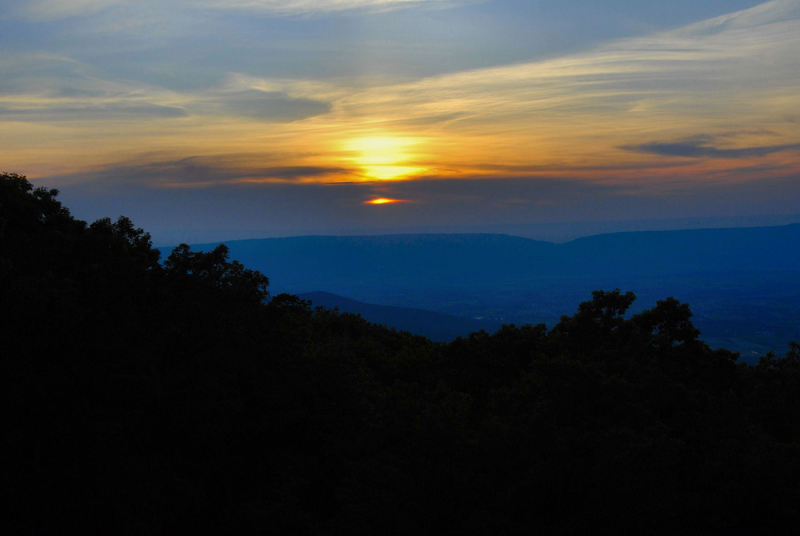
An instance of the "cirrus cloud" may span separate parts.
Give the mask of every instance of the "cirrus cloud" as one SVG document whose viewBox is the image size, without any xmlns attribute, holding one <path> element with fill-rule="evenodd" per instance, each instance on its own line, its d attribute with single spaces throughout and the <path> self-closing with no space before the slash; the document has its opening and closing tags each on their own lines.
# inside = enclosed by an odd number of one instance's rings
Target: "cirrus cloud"
<svg viewBox="0 0 800 536">
<path fill-rule="evenodd" d="M 357 10 L 382 11 L 408 7 L 448 7 L 462 3 L 466 3 L 466 0 L 207 0 L 203 5 L 216 8 L 227 9 L 231 8 L 257 10 L 281 14 L 308 14 L 341 11 Z"/>
</svg>

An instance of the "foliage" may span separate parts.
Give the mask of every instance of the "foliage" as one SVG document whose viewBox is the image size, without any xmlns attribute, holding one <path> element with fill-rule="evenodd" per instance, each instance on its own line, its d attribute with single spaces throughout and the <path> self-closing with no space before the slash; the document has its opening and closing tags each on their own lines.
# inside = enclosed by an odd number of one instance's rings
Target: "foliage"
<svg viewBox="0 0 800 536">
<path fill-rule="evenodd" d="M 736 353 L 711 349 L 699 339 L 688 306 L 670 298 L 635 316 L 626 313 L 635 297 L 617 290 L 599 292 L 552 328 L 508 325 L 493 334 L 481 332 L 444 344 L 367 323 L 359 317 L 317 308 L 288 294 L 269 298 L 266 277 L 228 259 L 225 246 L 200 254 L 181 244 L 161 265 L 147 235 L 125 218 L 86 223 L 73 219 L 52 190 L 34 189 L 22 175 L 0 176 L 0 281 L 3 392 L 9 413 L 3 443 L 8 456 L 4 498 L 11 511 L 9 533 L 97 532 L 164 534 L 182 531 L 309 534 L 576 533 L 599 529 L 654 533 L 765 531 L 798 523 L 800 423 L 800 346 L 795 344 L 783 359 L 767 354 L 755 367 L 736 363 Z"/>
</svg>

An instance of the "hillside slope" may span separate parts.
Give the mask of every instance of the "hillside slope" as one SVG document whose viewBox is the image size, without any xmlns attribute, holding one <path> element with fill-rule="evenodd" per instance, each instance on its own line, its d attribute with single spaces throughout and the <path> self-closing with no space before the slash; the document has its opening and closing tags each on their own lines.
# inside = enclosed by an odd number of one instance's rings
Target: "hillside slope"
<svg viewBox="0 0 800 536">
<path fill-rule="evenodd" d="M 317 291 L 298 295 L 301 299 L 310 301 L 313 307 L 319 306 L 331 309 L 336 309 L 342 312 L 361 315 L 365 320 L 374 323 L 424 336 L 432 340 L 446 342 L 454 339 L 459 336 L 464 337 L 471 333 L 483 330 L 492 332 L 500 328 L 500 323 L 483 320 L 466 318 L 443 314 L 421 309 L 377 305 L 361 302 L 326 292 Z"/>
</svg>

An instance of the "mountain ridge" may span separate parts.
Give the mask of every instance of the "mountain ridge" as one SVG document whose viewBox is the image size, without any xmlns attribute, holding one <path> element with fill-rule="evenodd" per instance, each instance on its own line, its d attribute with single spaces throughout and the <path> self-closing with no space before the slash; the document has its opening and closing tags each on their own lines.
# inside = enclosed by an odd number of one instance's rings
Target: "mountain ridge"
<svg viewBox="0 0 800 536">
<path fill-rule="evenodd" d="M 405 285 L 426 280 L 445 286 L 454 284 L 485 285 L 529 282 L 544 277 L 589 277 L 613 274 L 670 276 L 679 273 L 702 273 L 800 270 L 800 249 L 793 246 L 800 241 L 800 223 L 786 226 L 607 233 L 584 237 L 563 243 L 554 243 L 503 234 L 408 234 L 352 236 L 312 235 L 193 244 L 196 249 L 209 250 L 221 243 L 228 244 L 233 257 L 268 274 L 276 285 L 298 292 L 322 289 L 338 294 L 342 293 L 324 284 L 352 280 L 368 281 L 372 284 L 396 282 Z M 311 264 L 321 264 L 326 270 L 318 270 Z"/>
<path fill-rule="evenodd" d="M 324 291 L 368 304 L 420 309 L 467 319 L 481 317 L 500 324 L 546 323 L 551 326 L 595 289 L 632 289 L 640 298 L 633 306 L 633 312 L 669 295 L 692 304 L 698 326 L 709 340 L 753 356 L 774 349 L 780 351 L 788 340 L 800 339 L 800 316 L 795 305 L 800 296 L 800 223 L 786 225 L 661 231 L 632 231 L 596 234 L 560 244 L 496 233 L 366 235 L 362 236 L 311 235 L 226 242 L 232 258 L 269 276 L 272 294 Z M 221 243 L 193 244 L 193 248 L 207 251 Z M 170 249 L 160 248 L 166 256 Z"/>
</svg>

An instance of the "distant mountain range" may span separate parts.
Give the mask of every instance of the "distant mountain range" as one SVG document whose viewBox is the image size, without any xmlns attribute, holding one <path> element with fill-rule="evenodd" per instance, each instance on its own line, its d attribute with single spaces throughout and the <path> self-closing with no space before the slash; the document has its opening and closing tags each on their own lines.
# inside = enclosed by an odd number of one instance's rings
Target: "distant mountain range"
<svg viewBox="0 0 800 536">
<path fill-rule="evenodd" d="M 422 309 L 455 317 L 492 323 L 555 323 L 562 314 L 571 314 L 579 302 L 590 298 L 592 289 L 618 288 L 639 294 L 638 309 L 651 307 L 657 299 L 673 296 L 692 305 L 697 323 L 707 340 L 752 355 L 774 348 L 782 351 L 789 338 L 800 338 L 800 223 L 770 227 L 631 232 L 594 235 L 559 244 L 499 234 L 432 234 L 372 236 L 307 236 L 226 242 L 233 258 L 270 276 L 272 292 L 304 293 L 323 290 L 359 302 L 366 319 L 384 318 L 366 304 Z M 219 243 L 193 245 L 194 249 L 209 250 Z"/>
<path fill-rule="evenodd" d="M 596 235 L 558 244 L 499 234 L 348 236 L 310 236 L 245 240 L 226 242 L 234 258 L 269 275 L 277 286 L 295 291 L 332 285 L 336 287 L 378 283 L 382 285 L 431 284 L 448 286 L 466 284 L 485 286 L 533 280 L 543 277 L 579 277 L 618 274 L 671 276 L 677 273 L 748 271 L 780 271 L 800 268 L 800 224 L 775 227 L 632 232 Z M 218 243 L 192 245 L 206 251 Z"/>
</svg>

